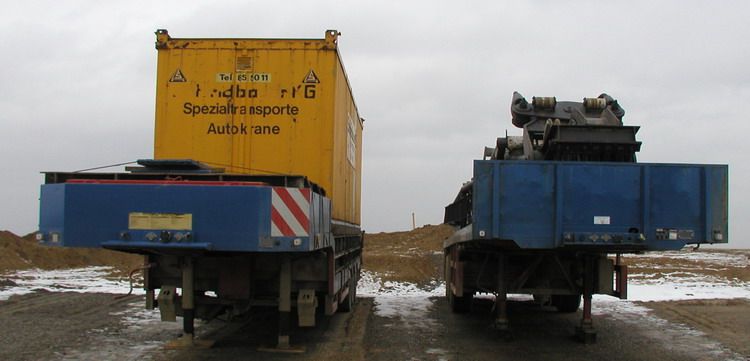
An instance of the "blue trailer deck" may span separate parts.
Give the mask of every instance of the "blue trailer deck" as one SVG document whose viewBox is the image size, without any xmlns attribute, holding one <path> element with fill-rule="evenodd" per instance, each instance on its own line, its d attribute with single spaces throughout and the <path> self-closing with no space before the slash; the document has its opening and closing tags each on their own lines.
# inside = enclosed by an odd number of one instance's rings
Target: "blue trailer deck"
<svg viewBox="0 0 750 361">
<path fill-rule="evenodd" d="M 698 243 L 726 243 L 728 239 L 728 167 L 723 165 L 665 164 L 585 162 L 475 160 L 474 165 L 472 208 L 472 223 L 450 240 L 447 245 L 461 241 L 488 239 L 513 241 L 520 249 L 554 249 L 571 245 L 603 250 L 671 250 Z"/>
<path fill-rule="evenodd" d="M 45 244 L 72 247 L 103 247 L 142 253 L 157 250 L 161 252 L 178 251 L 265 252 L 307 252 L 331 246 L 332 242 L 329 199 L 306 188 L 274 187 L 255 182 L 151 181 L 146 180 L 71 180 L 65 183 L 46 184 L 41 186 L 40 232 Z"/>
</svg>

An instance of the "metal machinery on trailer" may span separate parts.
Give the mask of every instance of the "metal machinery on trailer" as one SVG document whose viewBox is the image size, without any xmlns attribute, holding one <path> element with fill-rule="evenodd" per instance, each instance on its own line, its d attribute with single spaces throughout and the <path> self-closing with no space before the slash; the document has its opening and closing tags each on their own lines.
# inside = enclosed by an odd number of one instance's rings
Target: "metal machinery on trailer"
<svg viewBox="0 0 750 361">
<path fill-rule="evenodd" d="M 642 144 L 635 139 L 639 127 L 622 125 L 624 110 L 613 98 L 605 94 L 578 102 L 559 102 L 553 97 L 534 97 L 531 103 L 518 93 L 514 93 L 511 106 L 512 123 L 523 130 L 523 135 L 498 138 L 495 147 L 485 148 L 484 160 L 474 160 L 472 180 L 463 185 L 453 203 L 445 208 L 445 222 L 458 228 L 444 243 L 447 297 L 454 312 L 468 312 L 474 293 L 495 293 L 495 326 L 507 336 L 509 328 L 506 310 L 507 293 L 531 294 L 538 302 L 554 306 L 561 312 L 577 312 L 583 295 L 583 317 L 575 332 L 584 342 L 594 342 L 596 336 L 591 317 L 592 294 L 604 294 L 627 298 L 627 266 L 621 263 L 621 254 L 647 251 L 682 249 L 686 244 L 723 243 L 728 242 L 728 167 L 724 165 L 658 164 L 636 163 L 636 154 Z"/>
<path fill-rule="evenodd" d="M 138 160 L 139 166 L 127 167 L 125 173 L 47 172 L 41 190 L 40 239 L 44 244 L 71 247 L 100 247 L 145 255 L 144 276 L 147 308 L 159 308 L 163 321 L 175 321 L 177 315 L 184 318 L 185 343 L 192 343 L 194 318 L 210 319 L 219 315 L 238 315 L 258 306 L 277 306 L 279 313 L 278 348 L 288 348 L 293 307 L 300 326 L 314 326 L 316 309 L 324 309 L 326 314 L 352 308 L 361 266 L 363 232 L 360 228 L 360 197 L 362 124 L 337 47 L 338 31 L 328 30 L 324 39 L 172 39 L 166 30 L 156 31 L 158 58 L 154 160 Z"/>
</svg>

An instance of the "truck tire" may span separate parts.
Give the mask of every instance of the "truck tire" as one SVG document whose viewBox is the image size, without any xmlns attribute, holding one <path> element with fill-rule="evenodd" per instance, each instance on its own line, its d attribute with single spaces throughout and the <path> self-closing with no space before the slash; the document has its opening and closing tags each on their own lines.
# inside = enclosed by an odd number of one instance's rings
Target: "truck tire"
<svg viewBox="0 0 750 361">
<path fill-rule="evenodd" d="M 472 302 L 473 298 L 473 293 L 465 293 L 460 297 L 453 295 L 452 291 L 448 290 L 448 297 L 451 309 L 453 313 L 466 313 L 470 312 Z"/>
<path fill-rule="evenodd" d="M 577 311 L 580 306 L 581 300 L 581 295 L 551 295 L 551 304 L 557 308 L 558 312 L 565 313 L 572 313 Z"/>
</svg>

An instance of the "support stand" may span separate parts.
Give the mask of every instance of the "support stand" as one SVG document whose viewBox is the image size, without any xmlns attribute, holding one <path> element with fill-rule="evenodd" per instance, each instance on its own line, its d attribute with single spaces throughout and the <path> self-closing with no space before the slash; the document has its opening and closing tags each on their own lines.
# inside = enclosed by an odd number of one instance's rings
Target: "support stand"
<svg viewBox="0 0 750 361">
<path fill-rule="evenodd" d="M 291 258 L 287 255 L 282 255 L 281 260 L 279 278 L 279 304 L 278 309 L 279 313 L 278 334 L 277 344 L 275 348 L 261 347 L 257 350 L 267 352 L 300 353 L 306 352 L 304 347 L 294 347 L 290 345 L 291 311 L 292 272 L 291 267 Z"/>
<path fill-rule="evenodd" d="M 185 257 L 182 264 L 182 287 L 181 304 L 183 312 L 183 334 L 180 338 L 168 342 L 165 347 L 168 349 L 176 349 L 193 347 L 206 348 L 213 347 L 214 341 L 208 340 L 196 340 L 194 336 L 195 304 L 194 275 L 194 260 L 190 257 Z"/>
<path fill-rule="evenodd" d="M 495 300 L 495 309 L 496 315 L 494 323 L 494 328 L 500 332 L 501 336 L 506 339 L 510 339 L 512 337 L 507 316 L 507 285 L 505 279 L 504 265 L 505 261 L 505 255 L 498 255 L 497 276 L 497 294 Z"/>
<path fill-rule="evenodd" d="M 583 297 L 583 313 L 581 323 L 576 329 L 576 337 L 585 344 L 591 344 L 596 342 L 596 332 L 593 326 L 591 311 L 592 305 L 592 299 L 594 275 L 595 270 L 592 256 L 588 255 L 584 255 L 584 274 Z"/>
<path fill-rule="evenodd" d="M 615 296 L 621 299 L 627 299 L 627 293 L 628 271 L 627 265 L 622 263 L 622 258 L 620 252 L 616 256 L 616 261 L 614 267 L 616 280 L 615 285 L 614 296 Z"/>
</svg>

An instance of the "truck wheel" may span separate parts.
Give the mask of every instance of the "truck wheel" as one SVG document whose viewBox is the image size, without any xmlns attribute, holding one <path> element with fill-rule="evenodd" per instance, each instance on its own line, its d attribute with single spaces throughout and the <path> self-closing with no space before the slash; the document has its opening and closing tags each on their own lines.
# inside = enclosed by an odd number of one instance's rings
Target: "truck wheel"
<svg viewBox="0 0 750 361">
<path fill-rule="evenodd" d="M 581 299 L 581 295 L 551 295 L 551 304 L 557 308 L 558 312 L 565 313 L 572 313 L 577 311 L 580 305 Z"/>
<path fill-rule="evenodd" d="M 357 282 L 354 278 L 350 279 L 349 291 L 346 297 L 343 302 L 339 305 L 338 310 L 342 312 L 349 312 L 353 309 L 356 302 L 356 292 Z"/>
<path fill-rule="evenodd" d="M 473 293 L 465 293 L 460 297 L 453 295 L 452 291 L 448 290 L 448 297 L 451 309 L 453 313 L 466 313 L 470 312 L 471 305 L 473 298 Z"/>
</svg>

